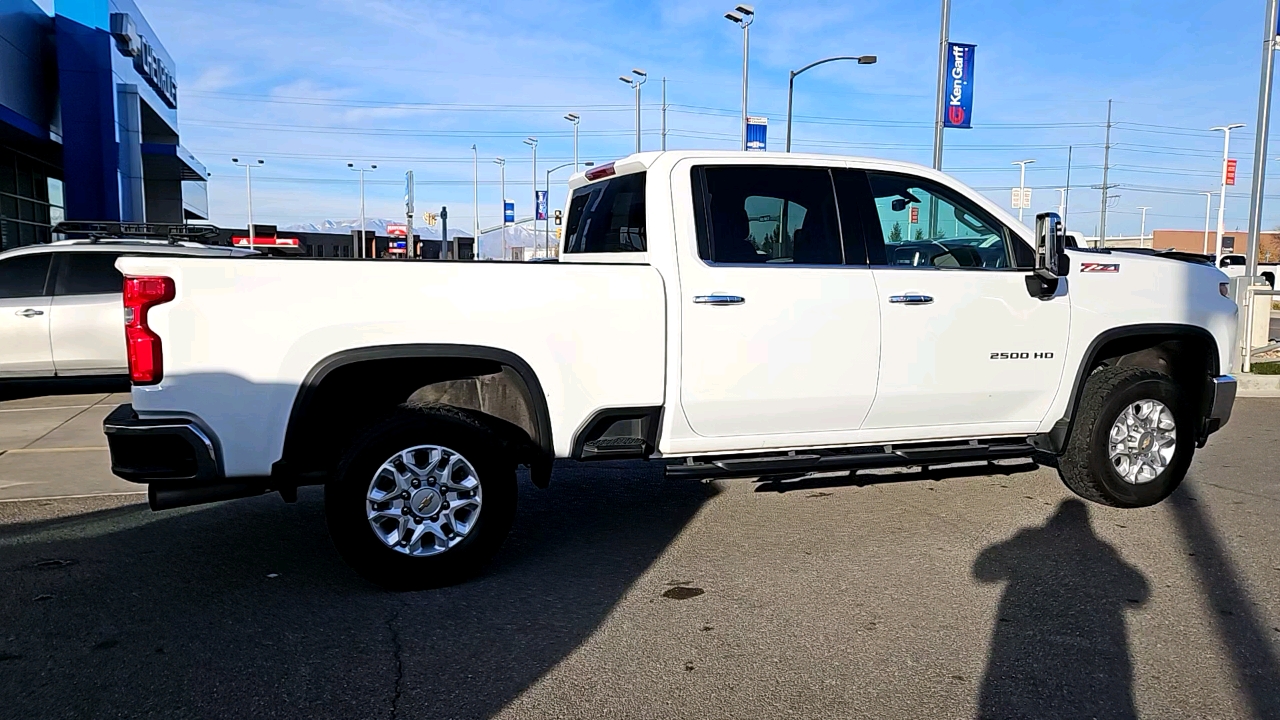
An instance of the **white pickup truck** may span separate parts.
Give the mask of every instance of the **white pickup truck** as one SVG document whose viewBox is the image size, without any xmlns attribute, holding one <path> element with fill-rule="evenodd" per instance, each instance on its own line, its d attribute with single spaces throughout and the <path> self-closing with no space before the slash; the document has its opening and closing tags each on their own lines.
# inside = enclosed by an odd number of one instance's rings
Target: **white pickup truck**
<svg viewBox="0 0 1280 720">
<path fill-rule="evenodd" d="M 290 500 L 300 485 L 323 484 L 330 532 L 341 554 L 363 575 L 388 587 L 413 588 L 454 582 L 481 567 L 502 542 L 516 512 L 516 465 L 529 465 L 533 484 L 546 486 L 554 460 L 660 459 L 679 478 L 756 477 L 1016 458 L 1056 464 L 1067 487 L 1091 501 L 1129 508 L 1159 503 L 1180 484 L 1196 449 L 1228 419 L 1236 392 L 1228 372 L 1237 316 L 1222 273 L 1210 265 L 1135 254 L 1067 249 L 1058 216 L 1041 214 L 1036 235 L 983 196 L 944 174 L 902 162 L 820 155 L 682 151 L 638 154 L 573 176 L 559 263 L 519 263 L 247 258 L 122 257 L 133 398 L 104 421 L 116 475 L 149 485 L 153 509 L 277 491 Z"/>
</svg>

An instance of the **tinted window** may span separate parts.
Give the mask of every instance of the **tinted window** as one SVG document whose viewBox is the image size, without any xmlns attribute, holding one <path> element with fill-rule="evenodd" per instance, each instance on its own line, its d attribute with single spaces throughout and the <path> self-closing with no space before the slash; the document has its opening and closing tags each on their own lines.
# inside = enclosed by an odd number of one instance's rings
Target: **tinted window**
<svg viewBox="0 0 1280 720">
<path fill-rule="evenodd" d="M 120 255 L 112 253 L 68 253 L 65 257 L 56 294 L 61 295 L 73 295 L 115 293 L 121 293 L 123 286 L 123 275 L 113 266 Z"/>
<path fill-rule="evenodd" d="M 18 298 L 40 296 L 45 294 L 46 279 L 52 255 L 46 253 L 14 257 L 0 262 L 0 298 Z"/>
<path fill-rule="evenodd" d="M 1031 267 L 1033 259 L 1029 249 L 1007 229 L 970 201 L 950 189 L 924 179 L 907 176 L 868 173 L 885 248 L 884 263 L 891 266 L 922 266 L 976 269 L 1000 269 L 1012 267 Z M 1011 256 L 1011 241 L 1019 245 Z"/>
<path fill-rule="evenodd" d="M 615 177 L 576 189 L 571 198 L 566 226 L 566 253 L 642 252 L 647 250 L 645 207 L 645 176 L 643 172 Z"/>
<path fill-rule="evenodd" d="M 819 265 L 841 264 L 843 260 L 840 226 L 831 176 L 827 169 L 754 166 L 702 168 L 700 172 L 701 192 L 699 215 L 699 254 L 705 260 L 720 263 L 798 264 Z"/>
</svg>

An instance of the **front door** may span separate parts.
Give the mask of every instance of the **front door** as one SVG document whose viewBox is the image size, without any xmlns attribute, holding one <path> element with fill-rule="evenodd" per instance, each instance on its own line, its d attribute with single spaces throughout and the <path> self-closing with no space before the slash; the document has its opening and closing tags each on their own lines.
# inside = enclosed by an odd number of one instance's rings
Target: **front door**
<svg viewBox="0 0 1280 720">
<path fill-rule="evenodd" d="M 1035 256 L 1025 242 L 959 190 L 909 175 L 868 173 L 884 253 L 872 248 L 874 273 L 883 330 L 877 398 L 864 426 L 868 428 L 983 426 L 993 433 L 1016 432 L 1040 423 L 1057 392 L 1064 366 L 1071 308 L 1065 293 L 1047 300 L 1032 296 L 1025 283 Z"/>
<path fill-rule="evenodd" d="M 861 247 L 851 250 L 841 232 L 842 214 L 837 206 L 832 174 L 824 167 L 725 166 L 694 168 L 693 179 L 698 236 L 697 258 L 689 248 L 681 248 L 681 405 L 694 432 L 709 437 L 778 435 L 858 429 L 874 399 L 880 328 L 874 282 Z"/>
<path fill-rule="evenodd" d="M 52 376 L 54 372 L 49 334 L 50 322 L 50 297 L 46 292 L 51 253 L 17 255 L 0 261 L 0 376 Z"/>
</svg>

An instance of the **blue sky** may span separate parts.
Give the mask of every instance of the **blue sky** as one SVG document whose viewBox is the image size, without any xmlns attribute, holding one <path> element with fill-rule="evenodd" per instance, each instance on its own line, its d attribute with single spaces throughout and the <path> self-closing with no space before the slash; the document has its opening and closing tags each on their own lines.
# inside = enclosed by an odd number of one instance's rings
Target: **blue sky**
<svg viewBox="0 0 1280 720">
<path fill-rule="evenodd" d="M 283 225 L 358 214 L 357 180 L 347 161 L 379 164 L 366 188 L 369 217 L 401 218 L 404 170 L 416 171 L 418 211 L 448 204 L 452 227 L 471 228 L 471 144 L 479 146 L 481 226 L 495 225 L 500 211 L 496 156 L 507 157 L 507 194 L 527 216 L 531 201 L 529 135 L 538 137 L 539 184 L 550 165 L 572 160 L 572 133 L 563 113 L 581 114 L 580 156 L 606 162 L 634 149 L 632 91 L 616 78 L 636 66 L 650 73 L 644 96 L 645 149 L 658 149 L 660 77 L 668 77 L 668 148 L 737 148 L 742 31 L 721 16 L 735 4 L 727 0 L 668 2 L 538 2 L 383 0 L 222 1 L 138 0 L 178 66 L 182 139 L 214 173 L 209 186 L 212 220 L 226 226 L 245 222 L 244 174 L 229 163 L 232 156 L 265 158 L 254 184 L 255 220 Z M 1232 156 L 1240 160 L 1239 184 L 1227 196 L 1227 230 L 1246 224 L 1264 4 L 1261 0 L 1056 2 L 954 0 L 951 40 L 977 44 L 974 130 L 947 130 L 945 169 L 1005 205 L 1018 174 L 1012 160 L 1035 159 L 1027 174 L 1035 211 L 1056 208 L 1066 177 L 1068 145 L 1074 146 L 1069 226 L 1092 235 L 1099 215 L 1102 149 L 1107 98 L 1115 99 L 1111 181 L 1120 197 L 1108 214 L 1108 235 L 1138 233 L 1140 205 L 1150 206 L 1146 228 L 1202 228 L 1205 190 L 1217 190 L 1222 138 L 1208 127 L 1240 121 L 1250 126 L 1232 134 Z M 939 1 L 760 2 L 751 32 L 751 114 L 768 116 L 770 148 L 782 146 L 788 70 L 832 54 L 876 54 L 877 66 L 831 63 L 797 80 L 795 149 L 930 162 Z M 553 176 L 552 207 L 563 205 L 564 173 Z M 1265 217 L 1267 229 L 1280 222 L 1280 211 Z"/>
</svg>

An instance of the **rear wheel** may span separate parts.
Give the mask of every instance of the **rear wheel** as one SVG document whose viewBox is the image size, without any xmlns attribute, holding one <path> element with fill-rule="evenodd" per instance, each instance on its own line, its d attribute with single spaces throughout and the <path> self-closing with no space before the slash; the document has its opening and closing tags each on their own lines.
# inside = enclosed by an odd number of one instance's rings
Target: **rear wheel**
<svg viewBox="0 0 1280 720">
<path fill-rule="evenodd" d="M 501 444 L 484 424 L 464 413 L 444 407 L 402 411 L 365 433 L 346 453 L 325 492 L 327 524 L 338 551 L 355 570 L 373 582 L 392 589 L 419 589 L 453 584 L 476 573 L 497 551 L 513 522 L 517 494 L 514 465 L 503 456 Z"/>
<path fill-rule="evenodd" d="M 1153 505 L 1168 497 L 1184 479 L 1194 451 L 1193 412 L 1170 376 L 1144 368 L 1109 367 L 1097 370 L 1088 378 L 1066 448 L 1058 463 L 1059 474 L 1068 488 L 1085 499 L 1111 506 L 1131 508 Z"/>
</svg>

